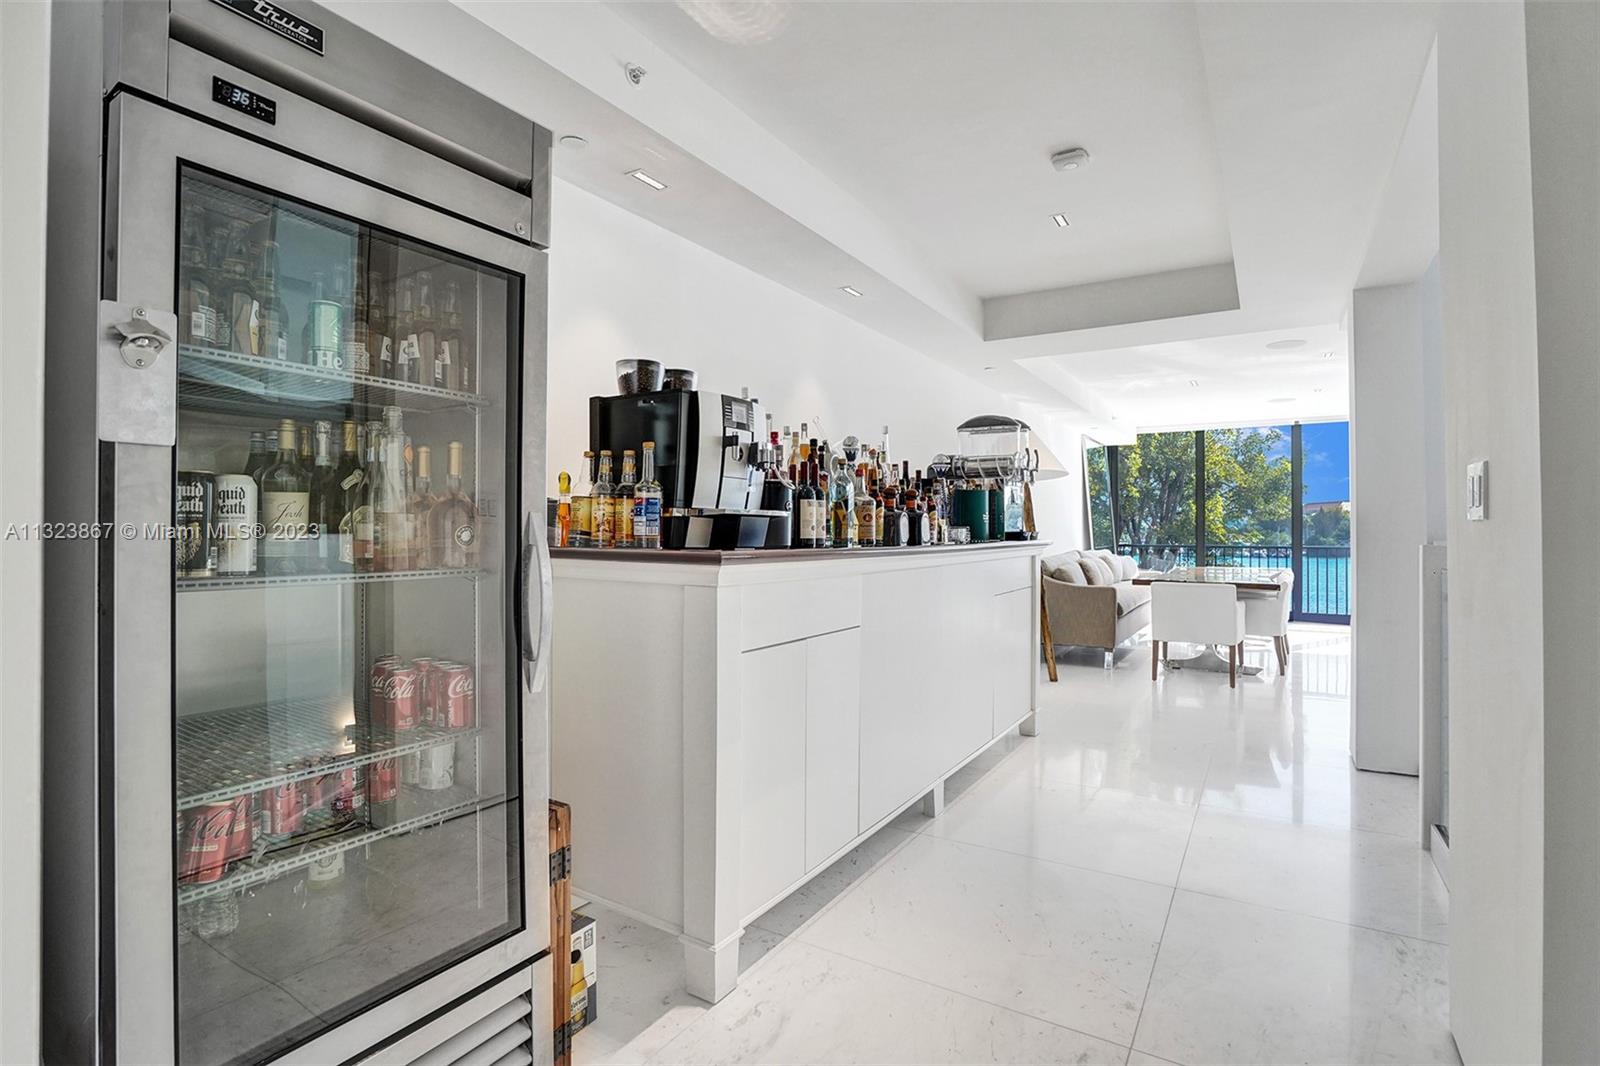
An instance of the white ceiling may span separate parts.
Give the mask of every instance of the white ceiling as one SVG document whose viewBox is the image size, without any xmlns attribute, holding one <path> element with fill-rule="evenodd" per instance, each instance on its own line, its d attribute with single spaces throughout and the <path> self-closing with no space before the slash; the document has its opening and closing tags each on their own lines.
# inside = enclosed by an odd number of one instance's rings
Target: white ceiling
<svg viewBox="0 0 1600 1066">
<path fill-rule="evenodd" d="M 934 265 L 981 298 L 1226 262 L 1232 257 L 1193 4 L 875 3 L 709 4 L 617 2 L 611 7 L 913 241 Z M 689 14 L 753 8 L 774 12 L 777 25 L 750 43 L 710 33 Z M 1048 163 L 1052 151 L 1081 144 L 1091 150 L 1090 166 L 1060 173 Z M 1064 212 L 1073 224 L 1062 230 L 1050 218 Z"/>
<path fill-rule="evenodd" d="M 455 1 L 458 7 L 334 1 L 341 12 L 556 130 L 586 136 L 588 150 L 556 153 L 556 174 L 1018 398 L 1058 410 L 1081 422 L 1141 426 L 1341 416 L 1345 362 L 1340 322 L 1363 265 L 1405 271 L 1429 239 L 1425 227 L 1380 252 L 1381 236 L 1409 217 L 1404 196 L 1386 195 L 1392 169 L 1425 188 L 1426 130 L 1407 129 L 1435 31 L 1432 3 L 935 3 L 726 0 L 708 4 Z M 1295 404 L 1265 404 L 1290 393 L 1260 386 L 1294 360 L 1261 360 L 1257 335 L 1304 336 L 1336 357 L 1293 374 Z M 1058 174 L 1047 155 L 1076 143 L 1094 155 L 1086 170 Z M 658 194 L 623 175 L 641 165 L 671 185 Z M 622 75 L 630 61 L 649 71 L 639 86 Z M 1049 221 L 1055 210 L 1072 218 L 1066 230 Z M 860 300 L 838 292 L 847 283 L 866 293 Z"/>
</svg>

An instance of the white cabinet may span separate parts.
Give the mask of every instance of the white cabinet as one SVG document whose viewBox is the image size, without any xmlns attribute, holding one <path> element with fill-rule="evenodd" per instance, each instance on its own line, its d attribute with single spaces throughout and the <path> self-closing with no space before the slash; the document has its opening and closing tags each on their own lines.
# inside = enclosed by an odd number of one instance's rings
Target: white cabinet
<svg viewBox="0 0 1600 1066">
<path fill-rule="evenodd" d="M 742 653 L 740 743 L 741 787 L 739 904 L 741 913 L 753 913 L 858 836 L 860 633 L 855 628 Z"/>
<path fill-rule="evenodd" d="M 805 823 L 806 819 L 806 717 L 807 671 L 805 642 L 795 642 L 743 653 L 740 707 L 740 851 L 739 904 L 741 913 L 751 912 L 806 873 Z"/>
<path fill-rule="evenodd" d="M 1037 644 L 1033 637 L 1033 588 L 1022 588 L 992 597 L 991 639 L 993 669 L 986 674 L 992 685 L 993 700 L 990 736 L 996 736 L 1008 729 L 1032 709 L 1031 671 L 1037 671 Z"/>
<path fill-rule="evenodd" d="M 805 754 L 806 771 L 805 864 L 809 872 L 858 836 L 859 753 L 861 645 L 859 628 L 808 639 L 804 644 L 806 651 Z"/>
</svg>

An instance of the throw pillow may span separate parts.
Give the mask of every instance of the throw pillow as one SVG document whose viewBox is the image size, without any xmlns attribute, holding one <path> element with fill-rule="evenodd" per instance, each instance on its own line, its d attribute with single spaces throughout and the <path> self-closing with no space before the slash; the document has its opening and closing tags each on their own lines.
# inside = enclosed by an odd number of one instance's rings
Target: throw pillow
<svg viewBox="0 0 1600 1066">
<path fill-rule="evenodd" d="M 1138 573 L 1137 562 L 1130 556 L 1117 556 L 1117 576 L 1120 581 L 1130 581 L 1136 577 Z"/>
<path fill-rule="evenodd" d="M 1044 574 L 1052 579 L 1066 583 L 1080 585 L 1085 584 L 1085 579 L 1078 561 L 1079 557 L 1076 552 L 1070 552 L 1043 559 L 1041 565 Z"/>
<path fill-rule="evenodd" d="M 1104 560 L 1096 556 L 1086 555 L 1080 558 L 1079 562 L 1088 585 L 1107 586 L 1116 584 L 1116 579 L 1111 569 Z"/>
</svg>

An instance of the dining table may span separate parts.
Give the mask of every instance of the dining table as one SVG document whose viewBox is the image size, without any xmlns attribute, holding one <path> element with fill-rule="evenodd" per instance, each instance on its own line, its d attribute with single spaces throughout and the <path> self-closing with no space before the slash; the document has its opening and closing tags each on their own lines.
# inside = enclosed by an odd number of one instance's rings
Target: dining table
<svg viewBox="0 0 1600 1066">
<path fill-rule="evenodd" d="M 1164 581 L 1234 585 L 1237 590 L 1277 594 L 1281 587 L 1278 578 L 1280 570 L 1276 568 L 1238 566 L 1194 566 L 1174 568 L 1166 571 L 1142 571 L 1132 580 L 1134 585 L 1147 586 Z M 1223 673 L 1230 672 L 1230 662 L 1217 645 L 1206 645 L 1196 655 L 1183 659 L 1163 658 L 1163 664 L 1170 669 L 1192 669 Z M 1259 675 L 1262 667 L 1239 665 L 1239 672 L 1248 676 Z"/>
</svg>

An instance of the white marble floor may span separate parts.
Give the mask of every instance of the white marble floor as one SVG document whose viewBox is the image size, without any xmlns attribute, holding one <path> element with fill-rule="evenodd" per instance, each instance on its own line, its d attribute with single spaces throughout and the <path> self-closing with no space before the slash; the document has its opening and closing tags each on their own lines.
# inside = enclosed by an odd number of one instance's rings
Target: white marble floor
<svg viewBox="0 0 1600 1066">
<path fill-rule="evenodd" d="M 1099 653 L 1063 655 L 1059 684 L 1043 682 L 1039 737 L 1009 736 L 950 780 L 943 816 L 926 820 L 913 808 L 745 931 L 739 988 L 713 1008 L 686 995 L 676 938 L 591 905 L 600 927 L 600 1017 L 576 1039 L 577 1063 L 1457 1063 L 1447 1025 L 1446 894 L 1416 839 L 1416 779 L 1355 772 L 1348 761 L 1348 632 L 1341 627 L 1297 627 L 1290 674 L 1278 677 L 1269 647 L 1251 648 L 1250 661 L 1266 668 L 1231 692 L 1223 675 L 1179 671 L 1150 682 L 1147 645 L 1121 652 L 1114 672 L 1101 670 Z"/>
</svg>

